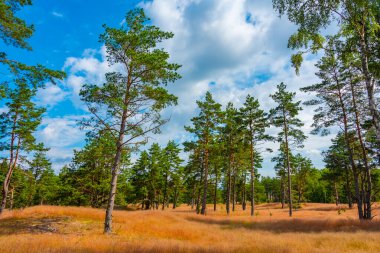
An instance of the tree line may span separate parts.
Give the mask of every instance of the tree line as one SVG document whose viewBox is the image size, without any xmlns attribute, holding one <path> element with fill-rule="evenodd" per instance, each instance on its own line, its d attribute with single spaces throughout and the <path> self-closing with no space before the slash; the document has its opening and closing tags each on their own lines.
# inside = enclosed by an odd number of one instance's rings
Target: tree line
<svg viewBox="0 0 380 253">
<path fill-rule="evenodd" d="M 295 93 L 288 91 L 285 83 L 280 83 L 271 98 L 276 106 L 266 113 L 260 106 L 259 101 L 249 94 L 240 109 L 229 103 L 224 108 L 214 100 L 210 91 L 197 103 L 199 114 L 191 119 L 191 125 L 184 128 L 192 138 L 182 145 L 188 154 L 187 164 L 183 164 L 179 144 L 170 140 L 164 148 L 155 143 L 146 151 L 142 151 L 136 162 L 132 163 L 131 156 L 149 141 L 150 134 L 159 134 L 160 127 L 170 119 L 161 116 L 162 110 L 177 103 L 177 97 L 169 93 L 166 86 L 182 77 L 177 73 L 181 66 L 169 61 L 170 55 L 156 45 L 173 37 L 174 33 L 162 31 L 151 24 L 141 8 L 128 11 L 125 24 L 118 28 L 105 27 L 100 39 L 106 48 L 108 63 L 123 70 L 107 73 L 103 85 L 85 84 L 79 92 L 82 99 L 91 115 L 78 123 L 87 133 L 86 146 L 81 150 L 75 151 L 72 162 L 55 175 L 45 154 L 48 149 L 36 141 L 34 136 L 46 109 L 36 105 L 33 99 L 38 89 L 43 89 L 47 82 L 55 82 L 66 77 L 63 72 L 48 69 L 41 65 L 30 66 L 8 58 L 6 52 L 0 52 L 2 67 L 9 73 L 3 76 L 0 92 L 1 102 L 7 108 L 0 116 L 1 150 L 5 157 L 1 165 L 2 199 L 0 214 L 7 207 L 22 207 L 37 204 L 86 205 L 106 208 L 104 233 L 112 232 L 112 214 L 115 204 L 139 203 L 143 209 L 166 209 L 171 203 L 173 208 L 182 203 L 187 203 L 199 213 L 206 214 L 208 204 L 224 203 L 228 214 L 239 204 L 245 209 L 250 204 L 250 214 L 255 215 L 255 202 L 277 201 L 288 204 L 289 216 L 304 201 L 347 203 L 351 207 L 356 203 L 359 219 L 373 218 L 372 204 L 378 197 L 378 180 L 380 156 L 379 106 L 379 5 L 377 1 L 328 1 L 274 0 L 273 5 L 280 15 L 285 15 L 300 28 L 290 37 L 288 47 L 301 50 L 291 57 L 293 65 L 299 73 L 304 53 L 324 52 L 317 65 L 320 83 L 306 85 L 300 91 L 310 93 L 315 97 L 308 101 L 295 101 Z M 330 148 L 323 153 L 326 169 L 316 170 L 309 159 L 296 152 L 302 147 L 307 136 L 302 131 L 303 122 L 297 117 L 303 105 L 315 108 L 313 134 L 327 135 L 332 131 L 337 132 Z M 32 34 L 35 28 L 16 16 L 17 11 L 32 2 L 15 0 L 0 4 L 2 12 L 0 36 L 5 45 L 31 50 L 30 46 L 26 41 Z M 265 142 L 275 142 L 280 146 L 274 159 L 276 178 L 261 177 L 258 172 L 263 159 Z M 320 31 L 336 19 L 340 30 L 335 34 L 323 37 Z M 269 127 L 277 129 L 275 135 L 266 134 Z"/>
</svg>

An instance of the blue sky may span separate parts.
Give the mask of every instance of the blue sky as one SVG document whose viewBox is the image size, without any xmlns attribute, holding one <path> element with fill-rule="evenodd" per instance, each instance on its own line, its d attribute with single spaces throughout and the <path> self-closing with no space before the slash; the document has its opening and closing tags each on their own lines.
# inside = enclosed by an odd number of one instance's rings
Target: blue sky
<svg viewBox="0 0 380 253">
<path fill-rule="evenodd" d="M 170 53 L 172 61 L 182 64 L 181 73 L 183 78 L 168 88 L 179 98 L 179 105 L 165 110 L 163 114 L 171 117 L 171 121 L 163 127 L 161 135 L 154 136 L 153 141 L 164 145 L 171 139 L 181 142 L 189 138 L 182 126 L 190 124 L 190 120 L 197 112 L 195 101 L 202 98 L 207 90 L 211 90 L 216 100 L 224 105 L 231 101 L 239 107 L 249 93 L 258 99 L 266 111 L 274 105 L 268 95 L 274 91 L 277 84 L 284 81 L 293 92 L 304 86 L 318 81 L 314 74 L 317 57 L 308 56 L 298 77 L 288 62 L 292 52 L 286 47 L 288 37 L 297 29 L 284 18 L 280 19 L 273 10 L 270 1 L 248 0 L 180 0 L 127 1 L 117 0 L 108 1 L 100 0 L 87 1 L 81 0 L 49 1 L 35 0 L 33 6 L 25 8 L 20 14 L 28 23 L 34 23 L 36 31 L 30 42 L 34 50 L 30 52 L 14 49 L 8 51 L 11 56 L 30 64 L 41 63 L 51 68 L 65 70 L 68 78 L 56 86 L 48 84 L 46 89 L 39 92 L 36 99 L 37 104 L 48 107 L 47 113 L 37 134 L 38 139 L 51 148 L 48 154 L 53 162 L 56 171 L 71 160 L 73 148 L 82 148 L 84 141 L 84 133 L 77 127 L 76 122 L 86 115 L 86 111 L 77 94 L 84 83 L 92 83 L 101 84 L 104 80 L 104 74 L 113 69 L 106 63 L 104 47 L 98 41 L 98 36 L 103 32 L 102 25 L 119 26 L 123 20 L 125 13 L 135 6 L 143 7 L 154 24 L 164 30 L 174 32 L 175 38 L 160 45 Z M 298 151 L 311 158 L 317 167 L 323 167 L 321 160 L 321 151 L 330 145 L 331 136 L 323 137 L 310 136 L 303 149 Z M 305 108 L 300 115 L 305 124 L 303 130 L 310 133 L 312 118 L 312 108 Z M 264 153 L 264 167 L 258 172 L 263 175 L 274 175 L 270 159 L 274 154 Z M 306 100 L 310 95 L 297 92 L 297 99 Z M 276 143 L 267 143 L 265 147 L 278 148 Z M 267 132 L 275 134 L 277 130 L 272 128 Z"/>
</svg>

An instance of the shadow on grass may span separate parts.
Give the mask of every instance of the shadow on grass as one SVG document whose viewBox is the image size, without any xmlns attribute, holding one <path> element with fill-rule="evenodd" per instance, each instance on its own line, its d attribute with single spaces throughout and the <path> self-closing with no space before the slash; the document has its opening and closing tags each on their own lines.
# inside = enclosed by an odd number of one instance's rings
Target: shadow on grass
<svg viewBox="0 0 380 253">
<path fill-rule="evenodd" d="M 46 233 L 58 233 L 57 225 L 61 224 L 64 221 L 66 221 L 70 218 L 66 217 L 59 217 L 49 218 L 45 217 L 43 218 L 19 218 L 21 219 L 10 218 L 0 219 L 0 235 L 20 234 L 27 233 L 37 234 Z"/>
<path fill-rule="evenodd" d="M 296 232 L 310 233 L 331 232 L 354 232 L 362 230 L 369 231 L 380 231 L 380 220 L 362 221 L 351 219 L 305 219 L 289 218 L 289 220 L 277 220 L 255 221 L 249 221 L 220 220 L 204 217 L 187 217 L 186 219 L 193 222 L 197 222 L 212 225 L 219 225 L 226 229 L 236 229 L 243 228 L 251 230 L 266 231 L 275 233 Z"/>
</svg>

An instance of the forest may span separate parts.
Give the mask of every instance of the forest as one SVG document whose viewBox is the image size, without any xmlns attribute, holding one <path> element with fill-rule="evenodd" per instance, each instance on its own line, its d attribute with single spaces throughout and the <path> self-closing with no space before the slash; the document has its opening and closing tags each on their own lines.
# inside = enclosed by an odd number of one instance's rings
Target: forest
<svg viewBox="0 0 380 253">
<path fill-rule="evenodd" d="M 104 25 L 99 40 L 106 50 L 107 61 L 116 71 L 106 73 L 104 84 L 86 83 L 81 86 L 79 94 L 81 101 L 86 107 L 87 115 L 77 121 L 77 127 L 87 135 L 83 147 L 74 150 L 72 159 L 58 171 L 54 170 L 48 155 L 49 143 L 39 142 L 36 134 L 48 110 L 35 102 L 36 93 L 45 88 L 48 82 L 55 84 L 67 78 L 66 72 L 39 65 L 29 65 L 8 56 L 7 47 L 32 50 L 28 42 L 36 28 L 18 15 L 19 11 L 32 4 L 29 0 L 0 1 L 0 35 L 3 45 L 0 54 L 2 78 L 0 86 L 0 182 L 2 186 L 0 217 L 14 210 L 23 210 L 35 206 L 72 206 L 91 207 L 104 211 L 103 233 L 114 233 L 114 212 L 131 208 L 145 212 L 181 209 L 185 208 L 191 213 L 208 216 L 217 211 L 229 216 L 247 210 L 244 214 L 255 219 L 262 211 L 256 208 L 264 204 L 278 203 L 278 208 L 291 217 L 310 203 L 334 204 L 339 212 L 352 211 L 355 220 L 364 221 L 376 220 L 376 202 L 380 201 L 380 13 L 379 1 L 340 1 L 273 0 L 273 11 L 296 26 L 297 30 L 285 43 L 293 52 L 290 61 L 293 71 L 302 76 L 302 65 L 308 55 L 318 55 L 317 70 L 318 83 L 306 83 L 296 92 L 289 89 L 289 83 L 280 82 L 268 98 L 274 106 L 268 110 L 260 104 L 256 94 L 248 94 L 239 106 L 231 102 L 224 104 L 218 102 L 210 89 L 195 102 L 197 109 L 190 122 L 181 129 L 187 140 L 181 142 L 169 139 L 162 145 L 152 139 L 171 118 L 162 112 L 176 107 L 182 101 L 168 89 L 182 78 L 181 65 L 172 61 L 172 56 L 160 45 L 176 36 L 170 31 L 165 31 L 152 23 L 143 8 L 134 8 L 126 11 L 125 22 L 118 27 Z M 330 147 L 322 152 L 324 168 L 317 168 L 303 151 L 309 148 L 305 143 L 309 134 L 320 136 L 334 135 Z M 299 112 L 308 107 L 314 110 L 311 134 L 303 131 L 304 122 Z M 275 176 L 260 175 L 264 160 L 269 158 L 274 166 Z M 326 34 L 325 29 L 330 25 L 336 25 L 334 34 Z M 297 94 L 304 94 L 307 100 L 297 100 Z M 278 149 L 271 149 L 268 144 L 277 144 Z"/>
</svg>

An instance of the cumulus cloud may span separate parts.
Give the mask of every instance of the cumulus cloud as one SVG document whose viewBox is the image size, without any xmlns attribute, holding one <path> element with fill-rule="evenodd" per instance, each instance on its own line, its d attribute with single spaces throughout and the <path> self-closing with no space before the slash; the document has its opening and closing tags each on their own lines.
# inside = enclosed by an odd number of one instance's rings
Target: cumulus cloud
<svg viewBox="0 0 380 253">
<path fill-rule="evenodd" d="M 275 105 L 268 95 L 276 91 L 276 85 L 283 81 L 290 89 L 297 92 L 296 100 L 305 100 L 309 98 L 308 94 L 300 93 L 299 88 L 319 81 L 314 74 L 316 70 L 314 65 L 319 57 L 307 57 L 301 69 L 301 73 L 298 77 L 290 65 L 290 56 L 292 52 L 287 48 L 287 39 L 297 29 L 286 18 L 280 19 L 272 8 L 271 1 L 225 0 L 153 0 L 138 4 L 144 8 L 152 23 L 164 30 L 173 32 L 175 37 L 158 45 L 170 52 L 170 60 L 182 65 L 180 72 L 183 78 L 172 85 L 168 86 L 168 90 L 179 97 L 179 105 L 165 110 L 164 117 L 171 118 L 170 122 L 163 127 L 162 134 L 151 137 L 151 142 L 157 142 L 164 146 L 170 138 L 180 143 L 189 137 L 182 126 L 191 124 L 190 119 L 198 113 L 195 101 L 201 99 L 208 90 L 212 91 L 214 98 L 225 106 L 230 100 L 237 106 L 241 105 L 248 94 L 258 98 L 263 108 L 267 111 Z M 106 54 L 104 46 L 98 50 L 86 49 L 80 57 L 70 57 L 66 59 L 63 69 L 67 72 L 68 76 L 64 83 L 64 89 L 71 93 L 64 98 L 70 99 L 75 107 L 81 110 L 85 109 L 78 95 L 83 83 L 103 84 L 105 72 L 120 70 L 120 66 L 109 66 L 106 60 Z M 61 157 L 70 157 L 67 147 L 72 147 L 78 144 L 69 140 L 83 138 L 83 134 L 73 124 L 71 117 L 58 118 L 57 126 L 49 121 L 41 133 L 45 141 L 54 140 L 61 144 L 55 145 L 50 152 L 57 159 Z M 309 136 L 304 150 L 298 150 L 313 160 L 318 167 L 322 167 L 321 151 L 330 145 L 331 136 L 323 137 Z M 308 134 L 311 128 L 313 108 L 306 108 L 299 114 L 305 125 L 302 129 Z M 274 154 L 265 153 L 264 167 L 259 172 L 263 175 L 274 175 L 273 166 L 269 160 Z M 67 131 L 69 138 L 59 139 L 63 131 Z M 277 150 L 278 144 L 269 143 L 265 145 Z M 278 130 L 270 129 L 273 134 Z M 58 150 L 64 150 L 60 156 Z M 59 124 L 65 130 L 60 130 Z"/>
<path fill-rule="evenodd" d="M 44 118 L 42 122 L 39 130 L 37 134 L 37 141 L 45 143 L 43 144 L 51 149 L 46 153 L 53 163 L 54 170 L 59 171 L 63 165 L 69 163 L 73 153 L 73 148 L 81 147 L 85 136 L 84 132 L 80 130 L 77 124 L 78 120 L 82 118 L 82 116 L 67 115 L 62 117 L 48 117 Z"/>
<path fill-rule="evenodd" d="M 106 60 L 106 51 L 104 46 L 98 50 L 94 49 L 85 49 L 81 57 L 68 57 L 65 62 L 63 68 L 67 72 L 68 76 L 65 82 L 65 86 L 71 91 L 71 101 L 75 107 L 85 109 L 85 108 L 79 97 L 79 93 L 81 89 L 84 84 L 93 84 L 100 85 L 105 82 L 105 73 L 120 70 L 120 66 L 116 65 L 110 66 Z"/>
<path fill-rule="evenodd" d="M 241 105 L 248 94 L 258 98 L 263 108 L 268 111 L 275 104 L 268 96 L 276 90 L 276 85 L 282 82 L 288 85 L 289 90 L 297 92 L 296 100 L 305 100 L 311 97 L 307 94 L 300 93 L 299 88 L 319 81 L 314 74 L 316 70 L 315 65 L 317 57 L 308 57 L 302 67 L 300 76 L 296 75 L 290 64 L 290 56 L 292 52 L 287 48 L 287 41 L 289 37 L 296 29 L 286 18 L 280 19 L 274 11 L 270 1 L 220 0 L 199 1 L 195 0 L 175 0 L 161 1 L 156 0 L 141 4 L 151 18 L 153 23 L 162 29 L 174 32 L 175 36 L 172 40 L 164 43 L 163 47 L 169 51 L 173 60 L 183 65 L 181 72 L 184 78 L 168 88 L 179 97 L 179 106 L 167 111 L 171 116 L 171 122 L 163 129 L 163 133 L 174 139 L 183 138 L 183 129 L 176 127 L 174 132 L 172 126 L 186 125 L 190 124 L 190 118 L 197 113 L 195 101 L 201 99 L 207 90 L 212 91 L 215 99 L 224 106 L 231 101 L 237 106 Z M 320 152 L 330 144 L 331 135 L 324 138 L 310 136 L 305 143 L 306 151 L 298 150 L 310 158 L 319 167 L 323 167 Z M 309 134 L 311 128 L 313 108 L 305 108 L 299 115 L 305 124 L 302 130 Z M 273 166 L 270 162 L 270 158 L 275 154 L 266 153 L 264 166 L 260 173 L 264 175 L 274 175 Z M 278 144 L 269 142 L 266 146 L 277 150 Z"/>
<path fill-rule="evenodd" d="M 41 106 L 49 107 L 53 107 L 54 106 L 60 102 L 64 101 L 66 97 L 69 93 L 65 91 L 60 87 L 58 85 L 54 85 L 50 83 L 48 83 L 45 88 L 46 89 L 39 89 L 36 96 L 36 103 Z"/>
</svg>

